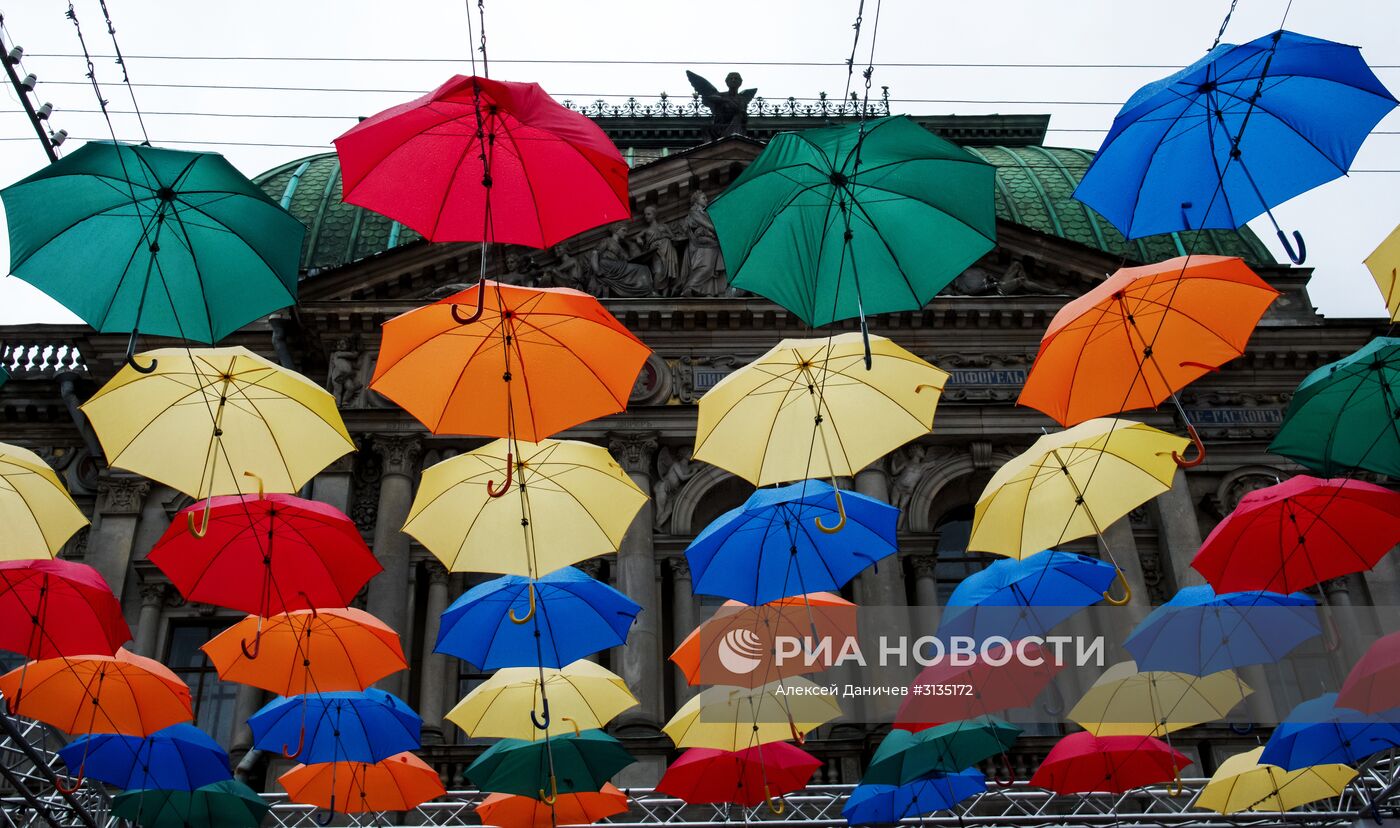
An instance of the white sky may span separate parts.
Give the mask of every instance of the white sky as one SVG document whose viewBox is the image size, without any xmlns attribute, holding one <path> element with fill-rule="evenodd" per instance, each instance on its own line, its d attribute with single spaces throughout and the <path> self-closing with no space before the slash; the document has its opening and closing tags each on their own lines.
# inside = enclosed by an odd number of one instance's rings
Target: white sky
<svg viewBox="0 0 1400 828">
<path fill-rule="evenodd" d="M 883 0 L 877 40 L 875 86 L 888 85 L 894 98 L 1002 103 L 896 102 L 893 110 L 915 113 L 1051 113 L 1053 130 L 1106 129 L 1117 107 L 1043 102 L 1122 101 L 1141 84 L 1169 73 L 1167 69 L 967 68 L 881 66 L 887 63 L 1109 63 L 1186 65 L 1208 49 L 1228 3 L 1224 0 Z M 846 82 L 844 66 L 744 66 L 743 62 L 843 62 L 851 48 L 851 26 L 858 0 L 593 0 L 488 0 L 486 17 L 494 78 L 537 81 L 557 97 L 689 95 L 686 66 L 718 82 L 733 67 L 767 98 L 839 96 Z M 133 82 L 428 90 L 453 73 L 470 71 L 463 0 L 107 0 Z M 184 148 L 182 140 L 328 145 L 356 119 L 410 98 L 412 94 L 136 88 L 153 143 Z M 1400 220 L 1400 174 L 1358 172 L 1299 197 L 1274 211 L 1286 228 L 1302 230 L 1307 240 L 1315 301 L 1331 317 L 1381 314 L 1380 295 L 1360 262 Z M 79 60 L 41 55 L 79 50 L 63 0 L 0 0 L 10 34 L 30 55 L 24 67 L 39 76 L 38 98 L 55 104 L 53 124 L 78 137 L 106 137 L 100 116 L 72 111 L 96 109 Z M 1287 29 L 1361 46 L 1370 64 L 1400 64 L 1400 4 L 1392 0 L 1294 0 Z M 0 182 L 10 183 L 44 165 L 42 150 L 7 83 L 0 119 L 0 140 Z M 17 278 L 0 279 L 0 323 L 71 320 L 67 312 Z M 1243 42 L 1276 29 L 1288 0 L 1241 0 L 1225 41 Z M 318 150 L 309 148 L 214 146 L 249 176 Z M 143 55 L 294 57 L 457 58 L 457 63 L 153 60 Z M 1376 134 L 1362 148 L 1354 169 L 1400 170 L 1400 134 Z M 73 0 L 92 53 L 111 52 L 97 0 Z M 97 75 L 114 110 L 131 109 L 112 60 L 97 59 Z M 505 63 L 536 60 L 688 60 L 688 65 L 598 65 Z M 1097 148 L 1103 133 L 1051 131 L 1046 144 Z M 176 116 L 156 112 L 330 115 L 331 119 Z M 115 117 L 118 139 L 140 140 L 134 117 Z M 869 0 L 859 64 L 866 59 L 876 0 Z M 1276 254 L 1281 253 L 1266 219 L 1253 226 Z M 1393 91 L 1400 92 L 1400 68 L 1376 72 Z M 1377 130 L 1400 132 L 1400 116 L 1392 113 Z M 0 238 L 0 262 L 9 259 Z"/>
</svg>

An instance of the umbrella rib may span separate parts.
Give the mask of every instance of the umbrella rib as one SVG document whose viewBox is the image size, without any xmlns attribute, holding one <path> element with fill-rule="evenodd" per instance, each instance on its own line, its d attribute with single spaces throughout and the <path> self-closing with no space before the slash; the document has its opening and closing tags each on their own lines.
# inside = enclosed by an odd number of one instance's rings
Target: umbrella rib
<svg viewBox="0 0 1400 828">
<path fill-rule="evenodd" d="M 529 193 L 530 203 L 534 206 L 535 222 L 542 243 L 545 239 L 544 224 L 540 207 L 540 202 L 535 191 L 534 183 L 529 173 L 525 158 L 511 130 L 505 127 L 504 122 L 498 115 L 496 119 L 502 123 L 501 133 L 506 137 L 514 151 L 515 156 L 520 166 L 522 178 Z M 494 236 L 494 223 L 492 225 Z"/>
</svg>

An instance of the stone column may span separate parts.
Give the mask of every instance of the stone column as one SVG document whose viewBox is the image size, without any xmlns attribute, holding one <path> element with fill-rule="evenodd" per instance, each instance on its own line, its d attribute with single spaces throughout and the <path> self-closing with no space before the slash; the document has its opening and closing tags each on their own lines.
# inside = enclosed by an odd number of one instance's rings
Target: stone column
<svg viewBox="0 0 1400 828">
<path fill-rule="evenodd" d="M 903 606 L 907 604 L 907 594 L 905 588 L 903 572 L 896 557 L 892 556 L 868 568 L 860 574 L 860 592 L 864 603 L 873 606 Z M 855 492 L 889 503 L 889 482 L 880 460 L 857 473 L 854 480 Z"/>
<path fill-rule="evenodd" d="M 101 573 L 117 597 L 122 596 L 131 560 L 138 521 L 143 502 L 150 490 L 150 483 L 142 478 L 109 472 L 103 473 L 99 481 L 96 508 L 98 516 L 88 542 L 86 562 Z"/>
<path fill-rule="evenodd" d="M 1204 580 L 1190 565 L 1192 559 L 1202 544 L 1202 537 L 1195 507 L 1190 495 L 1185 471 L 1178 468 L 1170 490 L 1153 500 L 1158 519 L 1160 546 L 1169 561 L 1173 587 L 1178 590 L 1186 586 L 1202 584 Z"/>
<path fill-rule="evenodd" d="M 380 455 L 382 468 L 379 496 L 372 548 L 384 571 L 371 580 L 368 586 L 367 609 L 403 637 L 409 632 L 410 538 L 401 531 L 412 504 L 413 481 L 422 442 L 417 435 L 376 435 L 373 439 L 374 450 Z M 407 675 L 402 672 L 380 680 L 374 686 L 401 696 L 408 685 Z"/>
<path fill-rule="evenodd" d="M 133 561 L 144 560 L 155 545 L 170 526 L 170 519 L 167 513 L 167 506 L 176 494 L 175 490 L 170 487 L 154 483 L 144 499 L 133 540 Z"/>
<path fill-rule="evenodd" d="M 135 633 L 134 651 L 139 655 L 158 660 L 158 635 L 162 610 L 169 594 L 169 585 L 164 582 L 156 583 L 143 584 L 140 589 L 141 601 L 138 624 Z"/>
<path fill-rule="evenodd" d="M 674 645 L 679 645 L 697 626 L 697 609 L 688 562 L 684 556 L 680 555 L 670 559 L 670 568 L 672 580 L 672 620 L 675 637 Z M 698 689 L 689 684 L 681 670 L 675 668 L 665 663 L 662 668 L 672 670 L 675 676 L 675 700 L 677 708 L 688 700 Z"/>
<path fill-rule="evenodd" d="M 230 755 L 232 763 L 235 767 L 252 746 L 253 738 L 247 720 L 260 709 L 264 702 L 265 691 L 252 685 L 239 685 L 236 694 L 234 719 L 235 725 Z"/>
<path fill-rule="evenodd" d="M 936 630 L 939 613 L 938 608 L 940 604 L 937 588 L 936 572 L 937 554 L 917 554 L 906 557 L 914 578 L 914 589 L 916 606 L 911 614 L 915 625 L 912 631 L 915 635 L 933 634 Z"/>
<path fill-rule="evenodd" d="M 356 454 L 352 452 L 338 459 L 314 478 L 311 483 L 311 498 L 331 505 L 343 512 L 348 512 L 350 507 L 352 473 Z"/>
<path fill-rule="evenodd" d="M 420 693 L 418 711 L 424 722 L 422 741 L 426 744 L 443 744 L 443 716 L 446 710 L 446 700 L 450 686 L 455 687 L 456 682 L 450 680 L 448 656 L 433 651 L 438 633 L 441 613 L 449 606 L 449 572 L 439 561 L 431 560 L 426 563 L 428 586 L 422 647 Z"/>
<path fill-rule="evenodd" d="M 575 563 L 573 566 L 595 580 L 601 580 L 602 568 L 603 562 L 601 558 L 593 558 Z M 589 661 L 596 663 L 600 662 L 600 653 L 596 652 L 586 657 Z"/>
</svg>

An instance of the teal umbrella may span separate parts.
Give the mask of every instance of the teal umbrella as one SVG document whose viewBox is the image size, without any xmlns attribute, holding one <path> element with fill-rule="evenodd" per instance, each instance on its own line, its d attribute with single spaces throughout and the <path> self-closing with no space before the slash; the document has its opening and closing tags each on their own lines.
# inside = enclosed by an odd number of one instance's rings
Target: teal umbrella
<svg viewBox="0 0 1400 828">
<path fill-rule="evenodd" d="M 551 801 L 558 793 L 597 792 L 616 772 L 636 761 L 617 740 L 600 730 L 587 730 L 535 741 L 503 739 L 484 752 L 465 772 L 466 777 L 484 791 L 515 794 Z"/>
<path fill-rule="evenodd" d="M 946 723 L 914 733 L 898 729 L 892 730 L 881 743 L 862 780 L 862 784 L 903 785 L 925 777 L 932 773 L 954 773 L 996 755 L 1005 753 L 1021 734 L 1021 729 L 996 717 L 983 716 L 977 718 Z"/>
<path fill-rule="evenodd" d="M 270 805 L 244 783 L 229 778 L 194 790 L 134 790 L 118 794 L 112 801 L 112 814 L 146 828 L 252 828 L 258 825 L 270 809 Z"/>
<path fill-rule="evenodd" d="M 1354 353 L 1334 363 L 1319 368 L 1305 378 L 1294 393 L 1280 430 L 1270 446 L 1270 451 L 1289 458 L 1328 477 L 1347 474 L 1353 469 L 1363 469 L 1395 477 L 1400 476 L 1400 337 L 1377 337 Z"/>
<path fill-rule="evenodd" d="M 39 288 L 101 332 L 132 332 L 129 354 L 134 352 L 138 332 L 213 343 L 259 317 L 294 303 L 304 226 L 219 155 L 95 141 L 0 192 L 8 220 L 12 273 Z"/>
</svg>

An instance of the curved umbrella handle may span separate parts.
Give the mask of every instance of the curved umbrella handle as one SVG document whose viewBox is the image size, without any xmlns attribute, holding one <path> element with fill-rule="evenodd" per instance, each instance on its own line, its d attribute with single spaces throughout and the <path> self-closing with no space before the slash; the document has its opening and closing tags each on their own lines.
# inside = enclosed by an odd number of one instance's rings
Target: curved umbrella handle
<svg viewBox="0 0 1400 828">
<path fill-rule="evenodd" d="M 847 517 L 840 489 L 833 486 L 839 520 L 834 526 L 829 527 L 823 524 L 821 516 L 814 518 L 814 522 L 817 528 L 824 533 L 829 534 L 834 534 L 842 530 L 845 526 Z"/>
<path fill-rule="evenodd" d="M 295 752 L 289 752 L 286 743 L 282 747 L 282 753 L 285 758 L 290 759 L 296 759 L 303 752 L 305 745 L 305 730 L 304 727 L 299 731 L 299 741 Z M 332 811 L 334 807 L 332 799 Z"/>
<path fill-rule="evenodd" d="M 261 628 L 255 634 L 251 650 L 246 640 L 240 639 L 240 648 L 245 658 L 249 660 L 253 660 L 257 659 L 260 653 L 261 641 Z"/>
<path fill-rule="evenodd" d="M 499 498 L 505 495 L 511 485 L 514 462 L 512 453 L 508 450 L 506 458 L 505 480 L 499 490 L 497 490 L 493 480 L 487 480 L 486 487 L 488 496 L 492 498 Z"/>
<path fill-rule="evenodd" d="M 523 617 L 516 617 L 513 607 L 509 609 L 508 614 L 510 620 L 516 624 L 524 624 L 531 620 L 537 610 L 536 595 L 534 583 L 532 581 L 528 586 L 529 609 Z"/>
<path fill-rule="evenodd" d="M 1327 630 L 1324 639 L 1324 645 L 1325 651 L 1330 653 L 1337 652 L 1340 648 L 1342 643 L 1340 633 L 1334 618 L 1329 611 L 1326 615 Z"/>
<path fill-rule="evenodd" d="M 573 729 L 575 737 L 577 737 L 581 735 L 580 727 L 578 723 L 573 717 L 561 716 L 561 720 L 570 723 Z"/>
<path fill-rule="evenodd" d="M 1201 465 L 1206 456 L 1206 449 L 1194 426 L 1188 423 L 1186 427 L 1191 440 L 1197 451 L 1195 458 L 1188 459 L 1174 451 L 1171 454 L 1172 458 L 1180 468 L 1190 468 Z"/>
<path fill-rule="evenodd" d="M 462 316 L 459 310 L 459 306 L 455 303 L 450 305 L 452 318 L 459 324 L 464 325 L 473 323 L 480 319 L 484 311 L 484 297 L 485 289 L 484 280 L 479 280 L 477 285 L 478 291 L 478 300 L 476 310 L 469 316 Z"/>
<path fill-rule="evenodd" d="M 537 715 L 533 707 L 530 711 L 530 718 L 533 725 L 537 730 L 545 731 L 549 728 L 551 721 L 549 702 L 547 698 L 542 698 L 542 717 Z"/>
<path fill-rule="evenodd" d="M 547 794 L 543 789 L 539 789 L 537 798 L 546 804 L 553 806 L 556 802 L 558 797 L 557 780 L 555 776 L 551 774 L 550 778 L 551 792 Z"/>
<path fill-rule="evenodd" d="M 790 715 L 789 718 L 789 722 L 790 732 L 794 741 L 799 745 L 804 745 L 806 742 L 807 734 L 801 732 L 800 733 Z"/>
<path fill-rule="evenodd" d="M 1293 238 L 1296 243 L 1296 248 L 1291 244 L 1285 231 L 1277 228 L 1277 237 L 1293 264 L 1302 265 L 1306 259 L 1307 251 L 1305 241 L 1298 231 L 1292 231 Z"/>
<path fill-rule="evenodd" d="M 335 816 L 335 794 L 332 792 L 329 804 L 329 809 L 325 811 L 324 816 L 318 816 L 313 819 L 317 825 L 324 826 L 328 826 Z"/>
<path fill-rule="evenodd" d="M 258 499 L 261 500 L 265 499 L 265 486 L 263 477 L 251 471 L 245 470 L 242 474 L 246 477 L 254 478 L 257 482 L 258 486 L 257 491 Z"/>
<path fill-rule="evenodd" d="M 1125 592 L 1121 598 L 1114 598 L 1108 591 L 1104 591 L 1102 594 L 1105 601 L 1112 606 L 1123 606 L 1129 603 L 1133 596 L 1133 592 L 1132 588 L 1121 569 L 1115 568 L 1116 576 L 1115 580 L 1120 581 L 1123 585 Z"/>
<path fill-rule="evenodd" d="M 197 525 L 195 515 L 193 511 L 187 513 L 188 532 L 196 538 L 202 538 L 206 536 L 209 524 L 210 506 L 210 500 L 206 498 L 202 516 L 202 522 Z"/>
<path fill-rule="evenodd" d="M 148 366 L 142 366 L 136 360 L 135 355 L 138 339 L 138 335 L 137 331 L 133 330 L 130 337 L 126 353 L 124 358 L 127 365 L 137 372 L 144 374 L 149 374 L 156 370 L 158 364 L 158 360 L 153 359 Z"/>
<path fill-rule="evenodd" d="M 85 763 L 79 767 L 76 777 L 73 777 L 74 781 L 71 785 L 65 785 L 60 778 L 55 777 L 55 788 L 61 793 L 68 795 L 74 794 L 81 788 L 85 781 Z"/>
<path fill-rule="evenodd" d="M 1009 758 L 1005 752 L 1001 753 L 1002 763 L 1008 777 L 1005 782 L 993 775 L 993 782 L 999 787 L 1005 788 L 1013 786 L 1017 780 L 1015 771 L 1009 760 Z"/>
<path fill-rule="evenodd" d="M 1183 783 L 1180 774 L 1180 770 L 1173 762 L 1174 772 L 1174 778 L 1168 789 L 1168 795 L 1173 798 L 1181 796 L 1183 789 Z"/>
<path fill-rule="evenodd" d="M 765 801 L 770 812 L 780 817 L 786 810 L 786 805 L 785 801 L 781 796 L 777 797 L 771 796 L 769 784 L 764 784 L 763 788 Z"/>
</svg>

